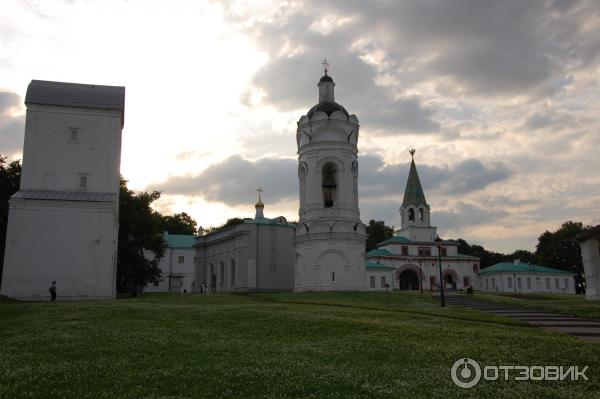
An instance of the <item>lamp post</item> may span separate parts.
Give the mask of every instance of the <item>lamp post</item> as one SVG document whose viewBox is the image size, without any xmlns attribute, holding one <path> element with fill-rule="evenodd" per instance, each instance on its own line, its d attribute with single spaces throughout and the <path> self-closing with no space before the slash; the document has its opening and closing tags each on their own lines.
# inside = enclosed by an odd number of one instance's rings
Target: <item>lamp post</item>
<svg viewBox="0 0 600 399">
<path fill-rule="evenodd" d="M 420 273 L 419 277 L 420 285 L 420 293 L 423 294 L 423 283 L 422 279 L 423 275 L 422 270 L 422 264 L 421 266 L 422 261 L 420 259 L 419 261 L 419 265 Z"/>
<path fill-rule="evenodd" d="M 442 239 L 437 235 L 435 241 L 437 245 L 438 253 L 439 268 L 440 280 L 440 293 L 441 307 L 445 307 L 445 303 L 444 288 L 442 272 L 441 257 L 441 247 Z"/>
</svg>

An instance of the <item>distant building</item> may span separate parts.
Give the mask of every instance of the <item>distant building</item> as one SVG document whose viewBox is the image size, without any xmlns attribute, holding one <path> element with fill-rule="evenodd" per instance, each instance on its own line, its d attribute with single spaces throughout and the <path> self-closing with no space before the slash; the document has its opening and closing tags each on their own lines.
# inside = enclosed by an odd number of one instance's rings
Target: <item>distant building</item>
<svg viewBox="0 0 600 399">
<path fill-rule="evenodd" d="M 283 216 L 271 219 L 263 216 L 264 207 L 259 190 L 259 199 L 255 206 L 255 218 L 246 220 L 242 223 L 221 230 L 198 236 L 194 247 L 196 254 L 194 259 L 196 270 L 196 291 L 200 291 L 200 284 L 204 283 L 211 292 L 246 292 L 269 291 L 292 291 L 294 287 L 294 225 L 289 224 Z"/>
<path fill-rule="evenodd" d="M 155 284 L 150 284 L 145 287 L 143 291 L 150 292 L 158 292 L 191 293 L 195 287 L 195 268 L 194 261 L 195 251 L 193 247 L 196 241 L 196 235 L 180 235 L 170 234 L 165 231 L 164 236 L 166 247 L 164 255 L 160 260 L 158 266 L 161 270 L 161 281 Z M 149 259 L 154 259 L 154 253 L 150 251 L 145 251 L 144 254 Z"/>
<path fill-rule="evenodd" d="M 447 240 L 440 241 L 441 253 L 438 252 L 437 227 L 431 226 L 430 217 L 430 208 L 426 201 L 414 160 L 414 150 L 411 150 L 412 159 L 403 201 L 400 209 L 401 227 L 392 238 L 377 244 L 377 249 L 367 252 L 366 273 L 366 290 L 385 290 L 388 283 L 390 288 L 402 290 L 417 290 L 421 288 L 421 283 L 424 290 L 430 290 L 439 289 L 440 284 L 439 259 L 438 254 L 441 254 L 442 276 L 445 287 L 463 288 L 474 287 L 477 274 L 479 270 L 479 258 L 458 253 L 458 245 L 455 241 Z"/>
<path fill-rule="evenodd" d="M 574 275 L 564 271 L 548 267 L 524 263 L 517 260 L 513 262 L 498 263 L 483 269 L 479 272 L 480 288 L 482 291 L 493 292 L 516 293 L 552 293 L 575 294 Z"/>
<path fill-rule="evenodd" d="M 56 281 L 58 299 L 114 298 L 117 254 L 119 177 L 121 148 L 121 136 L 124 120 L 125 87 L 117 87 L 32 80 L 28 87 L 25 102 L 27 108 L 20 189 L 9 201 L 9 216 L 1 294 L 11 297 L 26 299 L 38 299 L 50 296 L 48 289 L 52 281 Z"/>
<path fill-rule="evenodd" d="M 579 234 L 576 238 L 581 248 L 581 253 L 586 283 L 585 292 L 586 299 L 600 299 L 600 224 L 586 232 Z"/>
</svg>

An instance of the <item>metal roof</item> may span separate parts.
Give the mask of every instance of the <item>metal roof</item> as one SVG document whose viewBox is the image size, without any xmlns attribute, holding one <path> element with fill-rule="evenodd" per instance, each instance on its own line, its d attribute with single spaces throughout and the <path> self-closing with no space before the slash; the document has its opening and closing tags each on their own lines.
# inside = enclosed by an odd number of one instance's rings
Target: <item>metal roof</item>
<svg viewBox="0 0 600 399">
<path fill-rule="evenodd" d="M 377 269 L 394 270 L 397 268 L 373 262 L 368 261 L 366 262 L 365 263 L 365 267 L 368 269 Z"/>
<path fill-rule="evenodd" d="M 374 249 L 370 251 L 365 255 L 369 256 L 393 256 L 393 255 L 389 250 L 385 249 L 381 249 L 377 248 L 379 249 Z"/>
<path fill-rule="evenodd" d="M 116 193 L 105 193 L 81 191 L 64 191 L 42 190 L 20 190 L 11 197 L 11 199 L 22 199 L 45 200 L 70 201 L 102 202 L 115 202 L 118 198 Z"/>
<path fill-rule="evenodd" d="M 167 232 L 164 233 L 164 238 L 169 248 L 189 248 L 191 249 L 196 242 L 196 236 L 192 235 L 184 235 L 170 234 Z"/>
<path fill-rule="evenodd" d="M 497 272 L 509 272 L 513 273 L 522 272 L 545 273 L 572 274 L 565 271 L 543 266 L 531 264 L 522 263 L 506 262 L 501 262 L 503 263 L 498 263 L 480 270 L 480 274 L 490 273 Z"/>
<path fill-rule="evenodd" d="M 414 159 L 411 162 L 411 163 L 408 177 L 403 201 L 402 206 L 407 206 L 412 205 L 416 206 L 421 205 L 427 205 L 425 198 L 424 193 L 417 171 Z"/>
<path fill-rule="evenodd" d="M 110 109 L 124 111 L 125 87 L 119 86 L 111 86 L 84 84 L 36 80 L 32 80 L 28 87 L 25 99 L 25 104 L 35 104 L 84 108 L 105 109 Z"/>
</svg>

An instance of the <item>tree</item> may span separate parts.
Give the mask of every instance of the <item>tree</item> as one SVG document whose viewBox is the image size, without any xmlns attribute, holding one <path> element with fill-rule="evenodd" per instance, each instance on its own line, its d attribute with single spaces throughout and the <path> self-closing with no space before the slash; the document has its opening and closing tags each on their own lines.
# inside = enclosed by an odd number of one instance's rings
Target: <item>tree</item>
<svg viewBox="0 0 600 399">
<path fill-rule="evenodd" d="M 225 229 L 229 227 L 244 223 L 244 219 L 237 217 L 233 217 L 235 218 L 229 218 L 224 224 L 217 227 L 209 227 L 206 232 L 213 232 Z"/>
<path fill-rule="evenodd" d="M 366 250 L 367 252 L 377 247 L 377 244 L 388 239 L 392 237 L 394 232 L 393 227 L 387 226 L 384 221 L 376 221 L 373 219 L 371 219 L 366 227 L 367 238 L 366 243 Z"/>
<path fill-rule="evenodd" d="M 163 216 L 162 221 L 161 227 L 162 231 L 166 231 L 172 234 L 192 235 L 197 232 L 197 222 L 190 216 L 187 213 L 183 212 L 169 216 Z"/>
<path fill-rule="evenodd" d="M 585 226 L 580 222 L 567 221 L 557 230 L 553 232 L 547 231 L 539 236 L 535 254 L 538 264 L 551 267 L 570 272 L 575 274 L 576 286 L 577 292 L 580 293 L 580 288 L 584 280 L 584 274 L 580 247 L 578 243 L 574 241 L 576 235 L 588 230 L 592 226 Z"/>
<path fill-rule="evenodd" d="M 19 160 L 14 161 L 8 164 L 6 162 L 6 158 L 0 155 L 0 285 L 1 287 L 4 258 L 9 208 L 9 198 L 19 190 L 21 171 L 21 164 Z"/>
<path fill-rule="evenodd" d="M 161 276 L 161 272 L 157 262 L 164 256 L 165 245 L 162 228 L 163 216 L 151 208 L 151 204 L 160 197 L 160 192 L 155 191 L 151 193 L 141 192 L 137 194 L 127 188 L 127 181 L 121 178 L 120 185 L 119 212 L 119 233 L 117 271 L 117 291 L 122 292 L 131 292 L 136 295 L 146 284 L 158 282 Z M 144 250 L 149 251 L 153 254 L 153 260 L 148 260 L 144 254 Z"/>
</svg>

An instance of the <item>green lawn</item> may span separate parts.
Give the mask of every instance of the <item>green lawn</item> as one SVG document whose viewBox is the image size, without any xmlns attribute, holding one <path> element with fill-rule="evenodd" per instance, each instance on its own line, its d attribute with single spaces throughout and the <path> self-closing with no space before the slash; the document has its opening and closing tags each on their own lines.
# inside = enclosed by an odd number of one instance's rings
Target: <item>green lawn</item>
<svg viewBox="0 0 600 399">
<path fill-rule="evenodd" d="M 554 397 L 587 398 L 600 397 L 600 345 L 557 333 L 551 333 L 514 321 L 472 310 L 453 308 L 442 309 L 429 294 L 324 293 L 320 294 L 285 294 L 188 296 L 147 294 L 139 298 L 99 302 L 61 303 L 21 303 L 0 299 L 0 398 L 150 398 L 211 397 L 242 398 L 256 397 L 287 398 L 415 397 L 474 398 Z M 470 357 L 485 365 L 587 365 L 589 381 L 483 382 L 468 391 L 454 386 L 449 371 L 453 363 L 461 357 Z"/>
<path fill-rule="evenodd" d="M 552 312 L 583 317 L 596 320 L 600 320 L 600 301 L 590 300 L 586 300 L 584 295 L 568 295 L 540 293 L 530 294 L 523 294 L 477 293 L 474 297 L 490 302 L 516 306 L 525 308 Z"/>
</svg>

